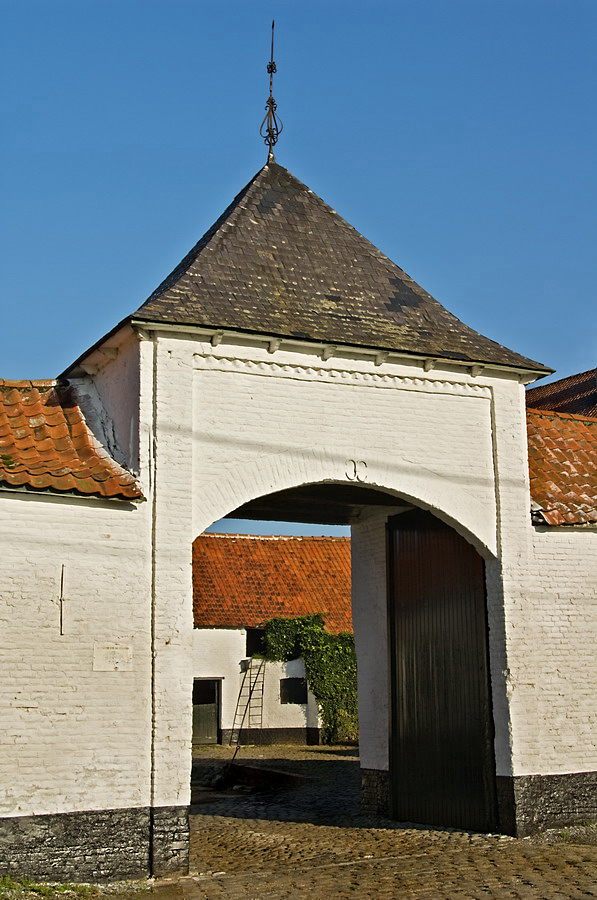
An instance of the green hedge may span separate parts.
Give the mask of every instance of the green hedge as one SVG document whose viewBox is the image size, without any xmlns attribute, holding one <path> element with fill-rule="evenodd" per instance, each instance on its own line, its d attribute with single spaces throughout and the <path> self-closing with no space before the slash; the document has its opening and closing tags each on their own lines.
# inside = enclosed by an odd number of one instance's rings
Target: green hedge
<svg viewBox="0 0 597 900">
<path fill-rule="evenodd" d="M 320 614 L 289 619 L 276 617 L 265 624 L 265 659 L 272 661 L 287 661 L 300 657 L 304 660 L 308 685 L 317 700 L 322 720 L 322 738 L 324 743 L 352 743 L 358 740 L 357 672 L 354 636 L 348 633 L 330 634 L 324 630 L 324 617 Z"/>
</svg>

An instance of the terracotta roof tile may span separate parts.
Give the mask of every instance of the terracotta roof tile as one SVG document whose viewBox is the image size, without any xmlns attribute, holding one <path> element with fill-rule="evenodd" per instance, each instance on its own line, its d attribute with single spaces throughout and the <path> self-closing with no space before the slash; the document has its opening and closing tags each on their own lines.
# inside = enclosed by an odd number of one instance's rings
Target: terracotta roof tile
<svg viewBox="0 0 597 900">
<path fill-rule="evenodd" d="M 89 429 L 78 406 L 74 389 L 51 381 L 0 381 L 0 485 L 24 486 L 36 490 L 64 491 L 133 500 L 144 499 L 140 487 L 133 476 L 111 458 Z"/>
<path fill-rule="evenodd" d="M 526 393 L 527 405 L 534 409 L 543 409 L 593 417 L 597 417 L 597 369 L 591 369 L 547 384 L 527 389 Z"/>
<path fill-rule="evenodd" d="M 327 629 L 332 632 L 352 631 L 350 542 L 349 538 L 231 535 L 206 533 L 197 538 L 193 545 L 194 622 L 196 627 L 217 628 L 258 627 L 272 617 L 292 617 L 317 613 L 324 614 Z"/>
<path fill-rule="evenodd" d="M 541 517 L 548 525 L 587 525 L 597 523 L 597 418 L 567 414 L 554 411 L 527 409 L 527 420 L 531 498 L 540 508 Z"/>
</svg>

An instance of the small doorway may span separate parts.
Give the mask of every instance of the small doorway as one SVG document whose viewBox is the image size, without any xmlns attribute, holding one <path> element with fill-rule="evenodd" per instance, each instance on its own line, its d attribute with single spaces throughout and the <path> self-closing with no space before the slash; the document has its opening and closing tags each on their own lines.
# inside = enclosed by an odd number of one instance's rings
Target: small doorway
<svg viewBox="0 0 597 900">
<path fill-rule="evenodd" d="M 219 680 L 205 679 L 195 679 L 193 685 L 193 735 L 192 740 L 193 744 L 215 744 L 219 743 L 220 727 L 220 706 L 221 686 Z"/>
<path fill-rule="evenodd" d="M 497 829 L 493 725 L 488 663 L 488 638 L 483 560 L 474 548 L 454 530 L 430 514 L 417 511 L 392 517 L 388 522 L 389 601 L 392 723 L 390 769 L 391 814 L 396 820 L 485 831 Z"/>
</svg>

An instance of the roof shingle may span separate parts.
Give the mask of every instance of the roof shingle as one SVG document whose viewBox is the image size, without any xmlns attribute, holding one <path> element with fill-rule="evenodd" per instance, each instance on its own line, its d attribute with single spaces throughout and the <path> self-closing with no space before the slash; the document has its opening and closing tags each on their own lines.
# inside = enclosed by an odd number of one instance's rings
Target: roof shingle
<svg viewBox="0 0 597 900">
<path fill-rule="evenodd" d="M 351 598 L 350 539 L 334 537 L 297 537 L 238 535 L 204 533 L 193 542 L 194 627 L 213 628 L 257 627 L 274 617 L 290 618 L 317 613 L 323 613 L 327 630 L 333 632 L 352 631 Z"/>
<path fill-rule="evenodd" d="M 143 499 L 141 488 L 130 473 L 112 459 L 87 426 L 72 387 L 59 385 L 52 381 L 12 381 L 0 380 L 0 484 L 37 490 L 49 490 L 132 500 Z"/>
<path fill-rule="evenodd" d="M 485 362 L 550 373 L 548 368 L 518 354 L 477 333 L 456 318 L 286 169 L 272 161 L 262 168 L 188 254 L 133 316 L 133 320 L 204 326 L 277 336 L 368 347 L 470 362 Z"/>
</svg>

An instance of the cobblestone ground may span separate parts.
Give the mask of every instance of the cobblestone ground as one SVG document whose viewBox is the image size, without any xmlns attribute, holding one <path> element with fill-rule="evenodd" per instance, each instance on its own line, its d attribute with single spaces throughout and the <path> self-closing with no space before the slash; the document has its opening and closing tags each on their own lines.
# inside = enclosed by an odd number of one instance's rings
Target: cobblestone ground
<svg viewBox="0 0 597 900">
<path fill-rule="evenodd" d="M 191 876 L 173 882 L 161 881 L 154 885 L 153 894 L 160 900 L 259 900 L 285 898 L 317 900 L 354 897 L 405 900 L 568 900 L 597 897 L 597 828 L 588 828 L 548 833 L 540 839 L 515 839 L 499 836 L 401 825 L 379 817 L 361 816 L 358 811 L 359 769 L 355 749 L 321 747 L 242 748 L 237 761 L 295 772 L 314 779 L 289 790 L 242 794 L 197 793 L 192 819 Z M 198 750 L 198 763 L 204 780 L 230 755 L 225 747 Z"/>
</svg>

